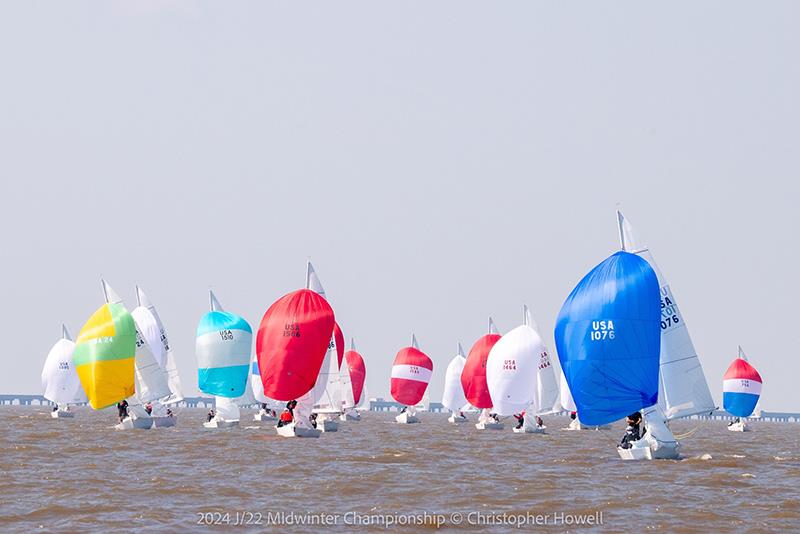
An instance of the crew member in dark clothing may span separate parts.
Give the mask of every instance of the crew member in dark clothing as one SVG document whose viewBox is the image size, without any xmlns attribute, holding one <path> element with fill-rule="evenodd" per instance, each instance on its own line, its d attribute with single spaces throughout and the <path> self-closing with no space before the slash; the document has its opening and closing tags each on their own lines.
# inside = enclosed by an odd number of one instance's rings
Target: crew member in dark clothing
<svg viewBox="0 0 800 534">
<path fill-rule="evenodd" d="M 207 414 L 207 422 L 210 422 L 215 416 L 215 412 L 212 408 Z"/>
<path fill-rule="evenodd" d="M 312 414 L 309 418 L 309 420 L 313 428 L 317 429 L 317 414 Z"/>
<path fill-rule="evenodd" d="M 524 420 L 525 412 L 521 412 L 520 414 L 514 414 L 514 416 L 517 420 L 517 424 L 515 428 L 518 429 L 522 428 L 524 425 Z"/>
<path fill-rule="evenodd" d="M 545 426 L 544 425 L 543 421 L 540 416 L 537 415 L 535 419 L 536 421 L 537 426 L 541 428 L 541 427 Z"/>
<path fill-rule="evenodd" d="M 128 417 L 128 405 L 127 400 L 123 399 L 121 402 L 117 403 L 119 421 L 122 422 L 124 418 Z"/>
<path fill-rule="evenodd" d="M 297 404 L 297 402 L 296 400 L 292 400 L 288 402 L 287 401 L 286 408 L 288 411 L 289 409 L 290 415 L 291 413 L 293 417 L 293 411 Z"/>
<path fill-rule="evenodd" d="M 265 411 L 266 413 L 267 409 L 267 403 L 261 403 L 261 409 Z"/>
<path fill-rule="evenodd" d="M 642 438 L 643 432 L 639 429 L 642 422 L 642 417 L 640 412 L 636 412 L 626 417 L 626 421 L 627 425 L 626 432 L 621 441 L 620 448 L 627 449 L 633 447 L 633 442 L 637 441 Z"/>
</svg>

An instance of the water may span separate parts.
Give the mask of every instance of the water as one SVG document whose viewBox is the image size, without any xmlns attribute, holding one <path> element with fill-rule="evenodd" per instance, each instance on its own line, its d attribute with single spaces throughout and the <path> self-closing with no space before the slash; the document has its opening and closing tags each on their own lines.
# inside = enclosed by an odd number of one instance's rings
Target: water
<svg viewBox="0 0 800 534">
<path fill-rule="evenodd" d="M 550 532 L 592 529 L 564 524 L 570 514 L 577 520 L 602 512 L 602 525 L 594 530 L 676 530 L 731 531 L 777 529 L 797 530 L 800 520 L 800 427 L 793 424 L 752 423 L 753 433 L 731 433 L 722 422 L 678 421 L 672 424 L 676 435 L 701 428 L 684 442 L 683 461 L 621 462 L 613 449 L 623 426 L 601 431 L 562 432 L 567 418 L 547 417 L 548 435 L 511 434 L 509 420 L 505 431 L 477 431 L 472 424 L 448 425 L 445 414 L 421 414 L 421 425 L 397 425 L 389 413 L 365 413 L 362 421 L 341 423 L 338 431 L 315 439 L 279 439 L 267 423 L 247 422 L 253 411 L 243 411 L 242 427 L 230 430 L 203 430 L 204 409 L 182 409 L 176 428 L 141 431 L 114 431 L 115 411 L 94 412 L 79 407 L 74 420 L 51 420 L 45 407 L 0 407 L 0 418 L 3 422 L 2 487 L 0 494 L 0 531 L 68 531 L 104 532 L 146 527 L 171 531 L 224 529 L 198 524 L 199 519 L 230 526 L 238 521 L 240 532 L 379 531 L 433 531 L 442 519 L 441 530 L 455 530 L 451 514 L 462 514 L 460 528 L 485 517 L 477 514 L 521 514 L 529 519 L 539 514 Z M 292 527 L 270 524 L 269 512 L 343 514 L 335 526 Z M 408 521 L 394 514 L 415 514 L 423 524 L 386 528 L 373 524 L 384 514 Z M 485 531 L 508 532 L 511 526 L 482 526 Z M 370 528 L 352 525 L 358 518 Z"/>
</svg>

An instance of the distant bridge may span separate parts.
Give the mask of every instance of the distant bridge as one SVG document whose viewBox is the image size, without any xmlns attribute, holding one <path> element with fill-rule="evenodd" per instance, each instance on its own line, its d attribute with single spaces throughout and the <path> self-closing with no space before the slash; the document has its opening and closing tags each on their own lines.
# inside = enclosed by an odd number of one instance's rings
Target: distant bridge
<svg viewBox="0 0 800 534">
<path fill-rule="evenodd" d="M 21 405 L 26 406 L 30 405 L 47 406 L 52 406 L 56 404 L 46 399 L 41 395 L 9 394 L 0 395 L 0 405 Z M 215 400 L 211 397 L 187 397 L 175 405 L 179 407 L 213 407 Z"/>
</svg>

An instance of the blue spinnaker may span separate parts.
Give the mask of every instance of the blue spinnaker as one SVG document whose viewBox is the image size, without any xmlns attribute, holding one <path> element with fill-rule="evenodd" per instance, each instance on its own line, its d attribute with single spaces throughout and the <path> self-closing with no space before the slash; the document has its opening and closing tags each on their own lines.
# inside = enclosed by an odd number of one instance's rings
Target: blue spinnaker
<svg viewBox="0 0 800 534">
<path fill-rule="evenodd" d="M 656 404 L 658 399 L 660 340 L 660 297 L 658 280 L 655 273 L 647 261 L 636 255 L 621 251 L 609 257 L 586 275 L 578 284 L 566 300 L 558 316 L 555 332 L 555 339 L 559 359 L 575 403 L 581 422 L 590 425 L 604 425 L 620 419 L 631 413 Z"/>
</svg>

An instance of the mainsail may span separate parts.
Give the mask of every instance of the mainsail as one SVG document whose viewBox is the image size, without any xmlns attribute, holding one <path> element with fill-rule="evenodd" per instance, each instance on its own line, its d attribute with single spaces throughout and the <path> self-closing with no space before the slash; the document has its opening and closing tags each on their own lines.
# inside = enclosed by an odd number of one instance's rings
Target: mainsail
<svg viewBox="0 0 800 534">
<path fill-rule="evenodd" d="M 461 384 L 467 400 L 472 406 L 483 409 L 492 408 L 492 401 L 486 379 L 486 364 L 489 353 L 493 346 L 501 338 L 491 317 L 488 321 L 488 333 L 477 340 L 469 351 L 461 377 Z"/>
<path fill-rule="evenodd" d="M 65 326 L 62 325 L 62 337 L 54 345 L 48 354 L 41 374 L 44 397 L 60 406 L 70 404 L 86 402 L 87 399 L 72 361 L 75 344 L 72 340 Z"/>
<path fill-rule="evenodd" d="M 560 310 L 555 330 L 555 337 L 559 359 L 582 422 L 591 425 L 604 425 L 622 418 L 635 411 L 653 406 L 658 400 L 658 387 L 660 339 L 660 314 L 657 297 L 659 289 L 657 276 L 648 262 L 636 255 L 622 251 L 613 255 L 594 268 L 582 279 L 568 297 Z"/>
<path fill-rule="evenodd" d="M 559 387 L 552 361 L 546 346 L 540 336 L 538 326 L 533 319 L 529 308 L 526 304 L 523 308 L 524 325 L 535 331 L 541 342 L 541 349 L 538 353 L 538 357 L 536 379 L 536 392 L 533 404 L 533 413 L 542 415 L 555 412 L 560 410 L 558 406 L 559 392 Z"/>
<path fill-rule="evenodd" d="M 141 297 L 137 287 L 137 297 L 139 304 L 131 313 L 136 326 L 136 354 L 135 361 L 136 395 L 128 401 L 130 405 L 142 404 L 160 399 L 169 397 L 171 393 L 169 388 L 165 366 L 166 354 L 161 338 L 161 333 L 158 323 L 153 314 L 147 307 L 141 305 Z"/>
<path fill-rule="evenodd" d="M 150 313 L 155 322 L 162 349 L 159 353 L 160 358 L 159 365 L 165 370 L 167 377 L 167 384 L 170 391 L 170 395 L 164 399 L 160 399 L 160 404 L 172 404 L 183 400 L 183 396 L 181 384 L 176 362 L 169 339 L 162 321 L 155 307 L 141 288 L 136 286 L 138 304 Z"/>
<path fill-rule="evenodd" d="M 648 262 L 656 274 L 660 290 L 661 339 L 660 360 L 660 385 L 659 402 L 668 419 L 671 419 L 712 412 L 715 407 L 700 361 L 691 339 L 684 319 L 671 288 L 655 262 L 649 249 L 640 245 L 636 239 L 630 223 L 618 209 L 617 216 L 622 250 L 638 255 Z"/>
<path fill-rule="evenodd" d="M 252 328 L 243 317 L 222 310 L 214 294 L 210 291 L 211 310 L 200 319 L 196 334 L 196 353 L 198 364 L 198 386 L 201 391 L 220 397 L 236 398 L 244 394 L 250 370 L 250 358 L 252 346 Z"/>
<path fill-rule="evenodd" d="M 89 402 L 93 409 L 97 410 L 113 405 L 135 393 L 134 365 L 136 346 L 136 329 L 133 319 L 122 303 L 121 299 L 103 282 L 103 288 L 106 295 L 106 302 L 89 319 L 79 333 L 73 354 L 73 363 Z"/>
</svg>

